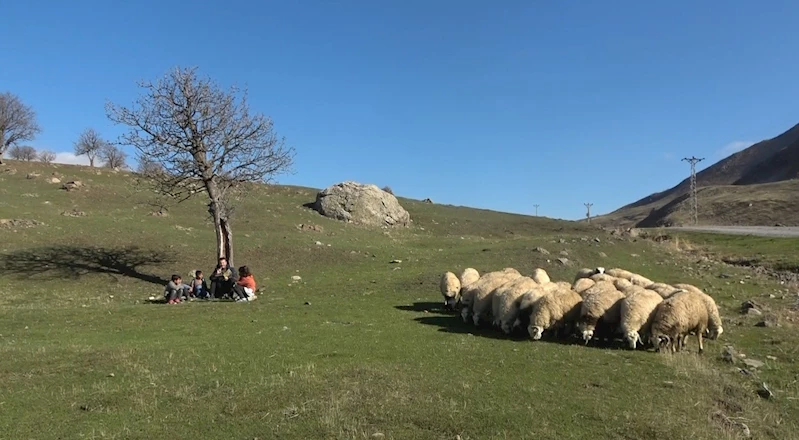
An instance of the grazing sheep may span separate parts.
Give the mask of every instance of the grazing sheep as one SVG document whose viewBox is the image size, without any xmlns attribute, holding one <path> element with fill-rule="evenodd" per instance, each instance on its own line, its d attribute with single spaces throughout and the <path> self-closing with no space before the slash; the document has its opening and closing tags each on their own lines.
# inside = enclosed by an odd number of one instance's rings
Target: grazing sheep
<svg viewBox="0 0 799 440">
<path fill-rule="evenodd" d="M 606 339 L 612 336 L 620 319 L 620 310 L 621 300 L 625 298 L 624 294 L 615 288 L 613 282 L 600 281 L 583 293 L 583 300 L 578 322 L 578 330 L 586 344 L 593 338 L 596 331 L 598 339 Z"/>
<path fill-rule="evenodd" d="M 617 278 L 625 279 L 636 285 L 643 287 L 653 284 L 652 281 L 642 276 L 620 268 L 613 268 L 606 271 L 607 274 Z"/>
<path fill-rule="evenodd" d="M 556 289 L 546 289 L 540 285 L 532 288 L 522 295 L 519 301 L 519 311 L 517 317 L 512 326 L 512 328 L 520 327 L 526 327 L 528 323 L 529 317 L 533 304 L 541 298 L 555 290 Z"/>
<path fill-rule="evenodd" d="M 589 278 L 579 278 L 572 284 L 572 290 L 582 295 L 584 291 L 595 285 L 595 282 Z"/>
<path fill-rule="evenodd" d="M 532 277 L 532 279 L 536 281 L 539 284 L 546 284 L 552 281 L 545 270 L 540 268 L 536 268 L 533 272 Z"/>
<path fill-rule="evenodd" d="M 510 334 L 518 319 L 519 311 L 523 295 L 540 286 L 532 277 L 520 277 L 503 285 L 494 291 L 492 302 L 492 310 L 493 324 L 498 327 L 506 334 Z"/>
<path fill-rule="evenodd" d="M 475 282 L 480 278 L 480 274 L 476 269 L 472 268 L 465 268 L 461 273 L 459 277 L 460 282 L 462 286 L 466 286 Z"/>
<path fill-rule="evenodd" d="M 617 290 L 624 292 L 627 289 L 634 286 L 634 284 L 628 280 L 620 278 L 618 278 L 612 281 Z"/>
<path fill-rule="evenodd" d="M 576 282 L 580 279 L 589 278 L 594 275 L 604 273 L 605 269 L 602 267 L 598 267 L 593 269 L 587 268 L 583 268 L 579 269 L 574 278 L 574 282 Z"/>
<path fill-rule="evenodd" d="M 687 290 L 673 295 L 659 303 L 655 310 L 651 325 L 650 336 L 650 342 L 655 346 L 657 351 L 665 348 L 673 352 L 679 351 L 683 348 L 685 336 L 692 332 L 696 334 L 700 354 L 704 351 L 702 336 L 708 325 L 708 312 L 707 307 L 701 296 Z"/>
<path fill-rule="evenodd" d="M 451 272 L 445 272 L 440 279 L 440 291 L 444 298 L 444 305 L 446 309 L 452 309 L 457 304 L 460 299 L 461 282 L 455 274 Z"/>
<path fill-rule="evenodd" d="M 716 302 L 712 297 L 695 286 L 689 284 L 682 283 L 678 284 L 675 284 L 675 287 L 698 295 L 706 306 L 708 314 L 708 323 L 707 327 L 708 335 L 708 339 L 715 340 L 723 333 L 722 321 L 720 315 Z"/>
<path fill-rule="evenodd" d="M 613 276 L 609 275 L 605 273 L 598 273 L 600 274 L 596 274 L 589 277 L 590 279 L 596 282 L 606 281 L 607 282 L 612 282 L 616 280 L 617 278 Z"/>
<path fill-rule="evenodd" d="M 570 289 L 563 289 L 552 292 L 546 294 L 533 303 L 530 311 L 529 318 L 528 333 L 532 340 L 537 340 L 541 339 L 544 333 L 548 331 L 552 333 L 567 333 L 571 330 L 579 315 L 583 298 L 577 293 Z"/>
<path fill-rule="evenodd" d="M 644 344 L 644 340 L 649 340 L 648 336 L 654 316 L 654 311 L 657 306 L 663 299 L 657 292 L 645 289 L 639 286 L 632 286 L 622 292 L 627 296 L 622 301 L 620 307 L 620 332 L 624 335 L 628 342 L 631 349 L 635 350 L 637 343 Z M 640 334 L 644 335 L 643 339 Z"/>
<path fill-rule="evenodd" d="M 474 323 L 477 326 L 481 318 L 483 318 L 486 312 L 490 312 L 491 308 L 494 291 L 499 287 L 522 276 L 517 271 L 508 269 L 500 271 L 492 272 L 484 275 L 474 283 L 471 284 L 463 289 L 461 299 L 463 307 L 461 313 L 464 322 L 468 322 L 470 314 Z"/>
<path fill-rule="evenodd" d="M 658 293 L 663 299 L 667 298 L 673 294 L 683 290 L 665 283 L 654 283 L 646 287 L 646 289 L 652 290 Z"/>
</svg>

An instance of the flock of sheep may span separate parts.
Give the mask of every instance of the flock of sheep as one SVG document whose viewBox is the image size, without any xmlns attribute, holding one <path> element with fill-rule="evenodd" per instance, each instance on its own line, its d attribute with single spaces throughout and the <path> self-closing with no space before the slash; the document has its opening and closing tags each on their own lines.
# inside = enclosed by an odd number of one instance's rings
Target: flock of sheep
<svg viewBox="0 0 799 440">
<path fill-rule="evenodd" d="M 564 281 L 552 282 L 544 269 L 536 268 L 531 276 L 523 276 L 515 269 L 509 268 L 480 275 L 474 268 L 467 268 L 458 276 L 449 271 L 441 276 L 440 287 L 446 309 L 460 309 L 464 322 L 472 321 L 476 326 L 491 319 L 492 325 L 509 334 L 517 328 L 526 328 L 532 340 L 539 340 L 546 334 L 555 337 L 570 337 L 576 330 L 587 345 L 592 340 L 612 341 L 616 336 L 623 336 L 631 348 L 652 346 L 658 351 L 665 349 L 674 352 L 683 350 L 688 334 L 696 335 L 700 353 L 704 351 L 703 338 L 716 339 L 723 331 L 719 311 L 714 299 L 693 285 L 656 283 L 640 275 L 618 268 L 606 270 L 600 267 L 594 269 L 579 269 L 572 284 Z"/>
</svg>

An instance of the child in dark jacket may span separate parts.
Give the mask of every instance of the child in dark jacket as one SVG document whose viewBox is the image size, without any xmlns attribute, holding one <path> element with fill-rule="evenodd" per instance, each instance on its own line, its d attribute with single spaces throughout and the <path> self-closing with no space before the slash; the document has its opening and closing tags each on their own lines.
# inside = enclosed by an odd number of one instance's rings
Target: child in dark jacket
<svg viewBox="0 0 799 440">
<path fill-rule="evenodd" d="M 206 282 L 202 270 L 196 270 L 194 277 L 191 282 L 189 286 L 190 288 L 191 296 L 195 298 L 210 299 L 210 293 Z"/>
</svg>

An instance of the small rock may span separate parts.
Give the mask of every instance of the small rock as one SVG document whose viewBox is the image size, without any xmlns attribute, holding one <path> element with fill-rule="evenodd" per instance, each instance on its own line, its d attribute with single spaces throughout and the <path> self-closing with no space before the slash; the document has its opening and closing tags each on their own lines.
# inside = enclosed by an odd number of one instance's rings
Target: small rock
<svg viewBox="0 0 799 440">
<path fill-rule="evenodd" d="M 570 254 L 566 251 L 564 250 L 559 252 L 559 255 L 566 257 L 570 256 L 568 255 Z"/>
<path fill-rule="evenodd" d="M 751 315 L 758 316 L 762 315 L 762 312 L 759 310 L 755 308 L 751 308 L 746 311 L 747 316 L 748 315 Z"/>
<path fill-rule="evenodd" d="M 53 184 L 61 183 L 61 181 L 59 178 L 55 177 L 49 177 L 47 180 L 46 178 L 46 182 Z"/>
<path fill-rule="evenodd" d="M 743 363 L 750 368 L 755 369 L 757 369 L 765 365 L 764 362 L 753 359 L 746 359 L 742 361 L 744 362 Z"/>
<path fill-rule="evenodd" d="M 304 303 L 304 305 L 309 306 L 311 305 L 311 302 L 307 301 Z"/>
<path fill-rule="evenodd" d="M 570 266 L 571 264 L 570 260 L 566 258 L 560 257 L 562 258 L 558 258 L 557 260 L 561 265 L 566 266 Z"/>
<path fill-rule="evenodd" d="M 371 435 L 372 438 L 379 439 L 385 438 L 385 436 L 383 433 L 377 432 Z"/>
<path fill-rule="evenodd" d="M 759 304 L 752 300 L 747 300 L 741 304 L 741 313 L 744 314 L 748 314 L 750 309 L 751 310 L 753 309 L 756 310 L 755 314 L 761 314 L 760 311 L 763 307 Z"/>
<path fill-rule="evenodd" d="M 396 259 L 389 261 L 390 264 L 397 264 L 402 263 L 402 260 Z"/>
<path fill-rule="evenodd" d="M 636 258 L 640 257 L 640 255 L 635 253 L 633 253 L 632 252 L 631 257 Z"/>
<path fill-rule="evenodd" d="M 594 242 L 599 243 L 602 241 L 597 237 L 596 236 L 593 240 Z"/>
<path fill-rule="evenodd" d="M 778 324 L 772 319 L 768 318 L 763 320 L 756 323 L 755 326 L 758 327 L 769 328 L 774 327 L 778 327 Z"/>
<path fill-rule="evenodd" d="M 771 299 L 775 299 L 776 297 L 776 295 L 772 294 L 770 294 L 769 297 Z"/>
<path fill-rule="evenodd" d="M 317 241 L 314 243 L 318 246 L 322 246 L 323 244 L 322 242 L 318 241 Z"/>
<path fill-rule="evenodd" d="M 608 257 L 606 253 L 602 252 L 600 252 L 598 253 L 599 257 L 603 258 L 607 258 Z"/>
<path fill-rule="evenodd" d="M 533 249 L 535 250 L 533 251 L 540 253 L 544 255 L 549 255 L 550 253 L 549 251 L 541 247 L 537 247 Z"/>
<path fill-rule="evenodd" d="M 26 175 L 26 179 L 34 179 L 40 176 L 42 174 L 37 173 L 33 172 L 35 173 L 29 173 Z"/>
<path fill-rule="evenodd" d="M 291 278 L 293 282 L 298 282 L 302 280 L 301 276 L 297 275 L 293 275 Z"/>
<path fill-rule="evenodd" d="M 719 276 L 719 278 L 726 279 L 731 278 L 732 276 L 728 274 L 724 273 L 721 273 Z"/>
<path fill-rule="evenodd" d="M 735 350 L 732 346 L 728 345 L 729 346 L 725 346 L 724 350 L 722 352 L 721 356 L 723 360 L 729 363 L 735 363 L 737 354 Z"/>
<path fill-rule="evenodd" d="M 402 268 L 401 266 L 396 266 L 398 267 L 394 267 L 392 270 L 394 271 L 403 269 Z"/>
<path fill-rule="evenodd" d="M 114 373 L 110 373 L 106 376 L 109 377 L 115 377 L 115 374 Z"/>
<path fill-rule="evenodd" d="M 773 361 L 777 361 L 777 358 L 774 356 L 768 355 L 770 356 L 766 356 L 767 359 Z"/>
<path fill-rule="evenodd" d="M 566 240 L 562 238 L 560 238 L 559 240 L 558 238 L 558 243 L 562 244 L 566 243 Z"/>
</svg>

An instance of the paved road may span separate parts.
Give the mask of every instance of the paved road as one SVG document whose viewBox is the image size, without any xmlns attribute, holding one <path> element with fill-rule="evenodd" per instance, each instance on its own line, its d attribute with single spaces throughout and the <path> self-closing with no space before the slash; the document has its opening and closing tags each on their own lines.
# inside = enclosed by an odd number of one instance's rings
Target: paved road
<svg viewBox="0 0 799 440">
<path fill-rule="evenodd" d="M 672 227 L 664 229 L 679 231 L 679 230 L 686 231 L 706 232 L 727 234 L 740 235 L 751 235 L 765 237 L 799 237 L 799 227 L 781 227 L 759 226 L 684 226 L 682 227 Z"/>
</svg>

